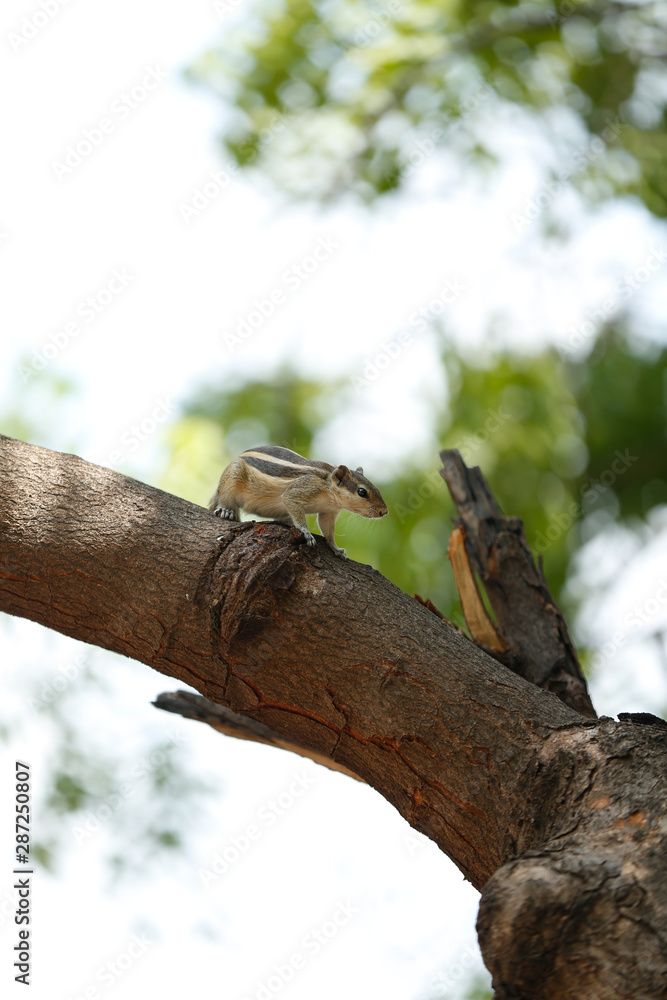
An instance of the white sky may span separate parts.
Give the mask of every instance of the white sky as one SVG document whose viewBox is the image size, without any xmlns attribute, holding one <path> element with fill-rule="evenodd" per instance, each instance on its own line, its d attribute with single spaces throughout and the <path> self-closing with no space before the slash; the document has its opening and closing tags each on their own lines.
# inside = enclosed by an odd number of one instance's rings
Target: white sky
<svg viewBox="0 0 667 1000">
<path fill-rule="evenodd" d="M 84 457 L 100 461 L 113 450 L 123 433 L 165 398 L 176 404 L 215 373 L 267 374 L 283 358 L 319 374 L 359 374 L 372 359 L 452 283 L 465 288 L 445 310 L 447 328 L 473 352 L 487 343 L 491 319 L 498 339 L 528 349 L 550 341 L 562 342 L 664 241 L 664 231 L 630 202 L 579 215 L 576 196 L 560 196 L 573 237 L 566 251 L 543 254 L 535 225 L 519 233 L 511 220 L 541 188 L 548 147 L 537 136 L 498 119 L 494 134 L 509 163 L 487 187 L 455 173 L 445 194 L 437 185 L 449 163 L 434 157 L 414 179 L 415 197 L 408 206 L 386 200 L 379 212 L 285 207 L 249 180 L 236 178 L 188 225 L 179 211 L 224 163 L 214 141 L 221 111 L 207 93 L 185 86 L 179 73 L 216 38 L 220 25 L 212 4 L 70 1 L 16 51 L 10 38 L 41 10 L 39 4 L 8 0 L 2 10 L 2 191 L 0 258 L 3 397 L 20 399 L 24 386 L 18 364 L 25 353 L 60 343 L 52 369 L 76 377 L 82 390 L 69 427 L 49 427 L 49 445 L 66 448 L 74 436 Z M 155 712 L 148 703 L 159 692 L 176 686 L 140 665 L 98 652 L 96 661 L 110 677 L 110 719 L 86 702 L 90 727 L 132 747 L 178 728 L 184 733 L 191 769 L 224 779 L 224 792 L 205 804 L 209 814 L 190 861 L 128 890 L 108 891 L 100 861 L 104 832 L 84 849 L 72 849 L 60 878 L 34 877 L 34 1000 L 84 997 L 101 965 L 124 953 L 136 932 L 155 941 L 112 986 L 99 990 L 121 1000 L 188 993 L 241 1000 L 297 952 L 306 963 L 280 993 L 289 999 L 383 996 L 387 1000 L 419 1000 L 436 973 L 454 975 L 446 996 L 457 997 L 456 978 L 474 945 L 476 894 L 435 846 L 416 836 L 392 808 L 371 790 L 267 748 L 235 745 L 205 728 Z M 331 450 L 352 449 L 357 460 L 384 470 L 415 448 L 428 457 L 428 394 L 443 392 L 430 333 L 415 331 L 409 345 L 360 401 L 358 411 L 341 414 L 329 437 Z M 0 631 L 3 665 L 17 681 L 10 705 L 21 715 L 22 675 L 40 668 L 47 679 L 75 657 L 80 645 L 22 621 Z M 303 770 L 317 777 L 314 785 L 214 888 L 204 891 L 196 873 Z M 632 705 L 615 672 L 600 690 L 600 711 L 655 708 L 655 660 L 635 676 Z M 310 927 L 324 924 L 348 898 L 360 910 L 317 957 L 307 954 L 301 942 Z M 279 288 L 285 299 L 244 345 L 229 353 L 223 336 Z M 41 767 L 50 754 L 49 734 L 38 718 L 29 722 L 11 751 L 32 760 L 38 799 Z M 59 181 L 52 165 L 105 118 L 112 127 L 89 157 Z M 650 331 L 667 283 L 662 265 L 637 292 L 633 305 Z M 321 239 L 337 245 L 312 275 L 293 290 L 283 275 L 310 255 Z M 129 114 L 117 103 L 151 71 L 155 89 Z M 9 981 L 14 926 L 0 922 L 0 975 Z M 635 566 L 650 599 L 659 586 L 661 570 Z M 155 440 L 136 457 L 137 475 L 151 476 Z M 1 899 L 10 887 L 9 848 L 2 848 Z M 87 323 L 85 299 L 100 294 L 101 313 Z M 9 802 L 10 760 L 1 770 L 2 803 Z M 617 596 L 616 616 L 628 613 L 628 592 Z M 3 846 L 10 820 L 2 814 Z M 118 290 L 106 306 L 106 287 Z"/>
</svg>

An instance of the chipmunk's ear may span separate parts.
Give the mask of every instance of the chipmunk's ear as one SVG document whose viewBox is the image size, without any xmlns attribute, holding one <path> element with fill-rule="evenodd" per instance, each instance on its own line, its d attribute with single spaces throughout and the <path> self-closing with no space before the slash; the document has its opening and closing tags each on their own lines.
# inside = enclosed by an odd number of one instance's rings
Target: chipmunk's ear
<svg viewBox="0 0 667 1000">
<path fill-rule="evenodd" d="M 356 474 L 363 475 L 363 468 L 361 467 L 359 467 L 355 470 Z"/>
<path fill-rule="evenodd" d="M 332 474 L 332 479 L 340 484 L 345 478 L 349 476 L 349 469 L 345 465 L 341 465 L 335 469 Z"/>
</svg>

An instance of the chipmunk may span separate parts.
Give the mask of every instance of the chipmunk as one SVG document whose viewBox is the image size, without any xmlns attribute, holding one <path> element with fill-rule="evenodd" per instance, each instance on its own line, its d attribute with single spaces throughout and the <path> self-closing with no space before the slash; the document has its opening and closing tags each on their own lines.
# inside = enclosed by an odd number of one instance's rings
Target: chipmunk
<svg viewBox="0 0 667 1000">
<path fill-rule="evenodd" d="M 361 466 L 352 472 L 344 465 L 334 467 L 324 462 L 310 460 L 284 447 L 263 445 L 245 451 L 225 468 L 209 507 L 216 516 L 235 521 L 239 521 L 239 508 L 254 514 L 287 522 L 301 532 L 308 546 L 315 546 L 315 538 L 308 528 L 305 514 L 318 513 L 318 524 L 323 536 L 335 555 L 346 559 L 346 551 L 335 544 L 334 527 L 338 513 L 343 509 L 371 518 L 378 518 L 387 514 L 387 507 L 379 491 L 364 475 Z"/>
</svg>

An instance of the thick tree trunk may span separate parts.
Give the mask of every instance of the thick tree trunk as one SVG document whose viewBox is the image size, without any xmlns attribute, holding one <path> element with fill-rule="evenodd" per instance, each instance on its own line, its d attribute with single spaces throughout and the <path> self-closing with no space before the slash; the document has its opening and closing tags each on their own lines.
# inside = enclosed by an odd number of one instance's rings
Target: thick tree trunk
<svg viewBox="0 0 667 1000">
<path fill-rule="evenodd" d="M 483 955 L 493 974 L 498 999 L 629 998 L 659 1000 L 667 996 L 667 730 L 658 725 L 587 718 L 500 663 L 367 566 L 335 559 L 322 540 L 307 550 L 296 531 L 272 523 L 225 524 L 197 506 L 82 460 L 2 438 L 0 442 L 0 609 L 133 658 L 194 687 L 212 701 L 342 765 L 385 795 L 414 827 L 431 837 L 482 893 L 478 928 Z M 576 679 L 575 667 L 562 668 Z"/>
</svg>

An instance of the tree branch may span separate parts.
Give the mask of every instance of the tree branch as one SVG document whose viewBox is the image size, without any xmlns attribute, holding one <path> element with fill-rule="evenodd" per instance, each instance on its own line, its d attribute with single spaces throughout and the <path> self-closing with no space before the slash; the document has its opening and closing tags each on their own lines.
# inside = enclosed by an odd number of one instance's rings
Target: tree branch
<svg viewBox="0 0 667 1000">
<path fill-rule="evenodd" d="M 585 720 L 551 696 L 517 677 L 368 566 L 336 560 L 319 538 L 314 551 L 307 551 L 297 531 L 275 523 L 225 523 L 202 508 L 80 459 L 6 439 L 0 440 L 0 608 L 145 663 L 188 684 L 213 701 L 345 766 L 386 796 L 411 824 L 434 839 L 480 889 L 493 872 L 524 843 L 526 824 L 514 811 L 521 784 L 519 761 L 534 768 L 546 742 L 564 726 L 580 726 Z"/>
<path fill-rule="evenodd" d="M 498 648 L 484 635 L 483 648 L 516 673 L 543 689 L 551 691 L 576 711 L 590 718 L 596 717 L 581 668 L 564 620 L 550 592 L 541 568 L 536 567 L 524 533 L 522 520 L 517 517 L 505 517 L 496 502 L 480 469 L 466 467 L 458 450 L 440 452 L 443 463 L 441 474 L 447 484 L 460 516 L 454 523 L 463 528 L 466 549 L 473 567 L 480 575 L 498 622 L 498 627 L 506 649 Z M 476 588 L 473 577 L 470 586 Z"/>
<path fill-rule="evenodd" d="M 369 783 L 395 806 L 411 825 L 433 839 L 482 893 L 478 926 L 483 956 L 493 974 L 497 1000 L 557 1000 L 585 996 L 601 1000 L 661 1000 L 665 996 L 667 940 L 667 730 L 658 725 L 587 718 L 492 658 L 418 601 L 408 597 L 369 566 L 337 560 L 321 539 L 309 550 L 296 530 L 274 523 L 224 523 L 197 506 L 79 459 L 0 437 L 0 609 L 136 659 L 199 690 L 207 699 L 270 730 L 270 736 L 323 755 Z M 550 622 L 535 647 L 555 650 L 565 642 L 556 612 L 545 605 Z M 529 671 L 531 639 L 496 613 L 505 640 L 516 643 Z M 492 604 L 505 561 L 497 532 L 489 549 L 500 569 L 485 582 Z M 508 551 L 514 559 L 522 538 L 507 518 Z M 543 684 L 554 671 L 540 673 L 546 661 L 537 659 L 538 680 Z M 517 594 L 531 594 L 530 578 L 522 578 Z"/>
<path fill-rule="evenodd" d="M 159 709 L 177 714 L 190 719 L 205 722 L 221 734 L 267 745 L 292 752 L 311 760 L 334 771 L 340 772 L 359 781 L 363 780 L 343 765 L 322 754 L 307 748 L 293 741 L 284 739 L 277 733 L 261 723 L 238 714 L 199 695 L 180 690 L 180 691 L 160 694 L 153 703 Z"/>
</svg>

